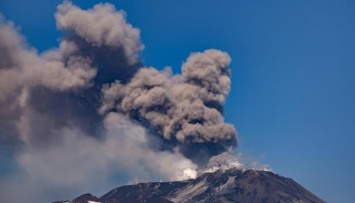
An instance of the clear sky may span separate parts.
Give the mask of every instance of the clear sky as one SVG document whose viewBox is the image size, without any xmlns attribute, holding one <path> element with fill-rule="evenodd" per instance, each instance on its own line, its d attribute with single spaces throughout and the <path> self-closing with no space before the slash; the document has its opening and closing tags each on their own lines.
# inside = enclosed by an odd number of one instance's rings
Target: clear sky
<svg viewBox="0 0 355 203">
<path fill-rule="evenodd" d="M 355 104 L 355 0 L 301 0 L 295 1 L 281 0 L 178 0 L 118 0 L 109 2 L 126 11 L 128 20 L 134 26 L 141 29 L 141 38 L 146 47 L 141 55 L 146 65 L 154 66 L 160 69 L 166 66 L 171 66 L 175 72 L 179 72 L 182 63 L 191 52 L 202 51 L 208 48 L 216 48 L 228 52 L 232 59 L 232 90 L 225 106 L 226 121 L 235 125 L 239 134 L 239 151 L 248 157 L 252 157 L 259 162 L 267 164 L 277 173 L 295 180 L 317 195 L 329 202 L 351 203 L 355 198 L 355 135 Z M 60 35 L 55 26 L 54 13 L 61 0 L 0 0 L 0 12 L 8 19 L 20 26 L 29 43 L 40 51 L 57 46 Z M 74 4 L 87 9 L 100 1 L 88 0 L 75 0 Z"/>
</svg>

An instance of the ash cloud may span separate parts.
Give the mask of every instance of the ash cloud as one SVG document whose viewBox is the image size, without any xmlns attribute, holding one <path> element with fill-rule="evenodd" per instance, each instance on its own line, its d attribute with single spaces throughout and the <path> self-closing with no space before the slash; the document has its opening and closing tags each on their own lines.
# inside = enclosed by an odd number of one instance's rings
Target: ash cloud
<svg viewBox="0 0 355 203">
<path fill-rule="evenodd" d="M 225 151 L 230 147 L 235 147 L 237 143 L 235 129 L 232 125 L 224 123 L 222 112 L 220 110 L 230 89 L 230 72 L 229 70 L 230 58 L 227 53 L 212 49 L 199 53 L 192 53 L 182 67 L 182 75 L 170 75 L 168 71 L 160 72 L 153 68 L 145 68 L 141 69 L 131 78 L 130 82 L 126 84 L 121 84 L 119 80 L 102 89 L 103 94 L 102 105 L 99 112 L 104 112 L 112 110 L 128 115 L 133 119 L 140 122 L 147 127 L 152 127 L 154 132 L 159 135 L 167 143 L 173 146 L 175 150 L 181 152 L 190 159 L 204 161 L 204 159 L 198 151 L 201 150 L 209 157 Z M 200 155 L 196 158 L 194 154 Z"/>
<path fill-rule="evenodd" d="M 227 53 L 213 49 L 191 54 L 183 64 L 181 74 L 173 74 L 170 69 L 158 70 L 153 67 L 145 67 L 139 56 L 144 47 L 140 40 L 140 30 L 127 23 L 125 11 L 117 11 L 112 4 L 99 4 L 88 10 L 83 10 L 65 0 L 57 9 L 55 16 L 58 28 L 63 34 L 58 47 L 39 53 L 27 43 L 17 27 L 11 22 L 0 16 L 0 145 L 9 146 L 1 150 L 0 161 L 2 165 L 11 165 L 12 169 L 0 176 L 0 200 L 6 202 L 38 202 L 49 201 L 89 191 L 96 193 L 103 192 L 120 183 L 155 180 L 178 180 L 196 177 L 198 169 L 207 167 L 209 159 L 234 149 L 237 145 L 237 134 L 233 125 L 224 122 L 223 113 L 223 105 L 230 90 L 231 74 L 229 67 L 231 60 Z M 15 195 L 20 190 L 25 192 L 20 196 Z"/>
</svg>

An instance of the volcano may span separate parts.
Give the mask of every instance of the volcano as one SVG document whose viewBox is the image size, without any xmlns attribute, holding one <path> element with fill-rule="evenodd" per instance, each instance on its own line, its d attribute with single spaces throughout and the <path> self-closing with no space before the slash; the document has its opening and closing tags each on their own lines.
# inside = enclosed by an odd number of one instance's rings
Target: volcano
<svg viewBox="0 0 355 203">
<path fill-rule="evenodd" d="M 237 203 L 326 203 L 324 201 L 291 179 L 281 176 L 269 171 L 243 170 L 234 168 L 226 170 L 219 170 L 209 173 L 204 173 L 197 178 L 184 181 L 166 182 L 155 182 L 141 183 L 133 185 L 127 185 L 116 188 L 99 198 L 89 194 L 82 195 L 72 200 L 53 202 L 56 203 L 146 203 Z"/>
</svg>

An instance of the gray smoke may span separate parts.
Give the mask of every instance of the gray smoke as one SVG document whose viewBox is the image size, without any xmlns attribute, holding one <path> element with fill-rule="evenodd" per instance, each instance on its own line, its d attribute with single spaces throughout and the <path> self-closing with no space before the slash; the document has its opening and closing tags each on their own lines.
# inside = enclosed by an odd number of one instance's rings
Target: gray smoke
<svg viewBox="0 0 355 203">
<path fill-rule="evenodd" d="M 131 77 L 142 65 L 139 58 L 139 53 L 144 47 L 140 41 L 140 30 L 127 23 L 125 19 L 126 14 L 122 11 L 115 11 L 115 8 L 110 4 L 99 4 L 88 10 L 84 11 L 68 2 L 66 2 L 59 6 L 55 16 L 57 21 L 57 26 L 64 32 L 65 42 L 69 45 L 68 49 L 73 50 L 72 54 L 77 56 L 90 58 L 93 64 L 100 69 L 95 81 L 97 85 L 109 82 L 113 82 L 116 78 L 125 81 Z"/>
<path fill-rule="evenodd" d="M 160 72 L 153 68 L 142 68 L 135 74 L 127 84 L 123 84 L 117 81 L 109 86 L 104 86 L 102 90 L 103 94 L 102 105 L 99 111 L 102 113 L 113 110 L 130 116 L 131 118 L 140 122 L 144 125 L 152 128 L 155 133 L 159 134 L 164 141 L 170 144 L 189 158 L 195 159 L 204 160 L 201 155 L 197 150 L 202 150 L 209 157 L 225 151 L 230 147 L 235 147 L 236 143 L 236 133 L 235 129 L 232 125 L 224 123 L 223 116 L 221 110 L 223 104 L 230 89 L 230 69 L 229 71 L 230 58 L 227 53 L 211 49 L 201 53 L 193 53 L 182 66 L 182 75 L 171 75 L 168 70 Z M 193 154 L 197 154 L 200 157 L 194 157 Z"/>
<path fill-rule="evenodd" d="M 0 16 L 0 171 L 5 171 L 0 177 L 0 202 L 23 202 L 29 198 L 36 202 L 50 201 L 73 192 L 97 190 L 97 183 L 101 183 L 102 192 L 115 186 L 118 174 L 120 183 L 126 183 L 133 180 L 146 181 L 159 179 L 172 180 L 196 177 L 197 167 L 205 167 L 212 156 L 216 156 L 237 147 L 237 135 L 234 126 L 223 121 L 223 105 L 230 90 L 230 58 L 227 53 L 212 49 L 199 53 L 192 53 L 182 65 L 182 73 L 174 75 L 170 69 L 158 70 L 152 67 L 145 67 L 138 55 L 144 47 L 140 40 L 140 30 L 127 23 L 124 11 L 117 11 L 111 4 L 99 4 L 88 10 L 83 10 L 66 1 L 57 7 L 55 15 L 58 28 L 63 34 L 58 47 L 39 53 L 27 43 L 17 27 L 11 22 Z M 14 194 L 19 190 L 27 191 L 21 196 L 14 200 Z"/>
</svg>

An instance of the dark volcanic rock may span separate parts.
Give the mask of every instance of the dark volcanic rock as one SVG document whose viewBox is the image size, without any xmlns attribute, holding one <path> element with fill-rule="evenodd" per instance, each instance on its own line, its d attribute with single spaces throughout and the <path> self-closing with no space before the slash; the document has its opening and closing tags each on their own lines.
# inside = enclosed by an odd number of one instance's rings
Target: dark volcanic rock
<svg viewBox="0 0 355 203">
<path fill-rule="evenodd" d="M 216 171 L 215 173 L 206 173 L 191 182 L 184 187 L 176 190 L 169 194 L 169 199 L 175 202 L 234 202 L 247 203 L 251 202 L 266 203 L 294 203 L 298 202 L 307 203 L 319 203 L 324 202 L 291 179 L 282 177 L 271 172 L 250 170 L 242 171 L 234 169 L 231 169 L 224 172 L 220 171 Z"/>
<path fill-rule="evenodd" d="M 100 200 L 96 197 L 90 194 L 86 194 L 82 195 L 72 200 L 68 201 L 69 200 L 65 201 L 61 201 L 53 202 L 54 203 L 87 203 L 91 201 L 92 202 L 100 202 Z"/>
<path fill-rule="evenodd" d="M 125 186 L 119 187 L 111 191 L 100 198 L 101 201 L 106 203 L 127 202 L 157 202 L 168 203 L 172 202 L 165 198 L 165 195 L 169 193 L 176 188 L 180 188 L 184 186 L 190 182 L 186 181 L 182 181 L 180 182 L 170 182 L 148 183 L 142 183 L 134 185 Z"/>
<path fill-rule="evenodd" d="M 280 176 L 271 172 L 263 171 L 230 169 L 225 171 L 219 170 L 213 173 L 205 173 L 194 180 L 190 180 L 177 182 L 143 183 L 132 185 L 119 187 L 111 191 L 99 198 L 97 198 L 89 194 L 83 195 L 67 203 L 86 203 L 90 201 L 106 203 L 173 203 L 171 202 L 192 203 L 204 202 L 213 203 L 226 203 L 230 202 L 237 203 L 323 203 L 325 202 L 313 194 L 291 179 Z"/>
</svg>

